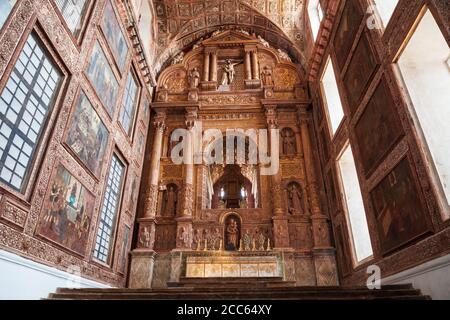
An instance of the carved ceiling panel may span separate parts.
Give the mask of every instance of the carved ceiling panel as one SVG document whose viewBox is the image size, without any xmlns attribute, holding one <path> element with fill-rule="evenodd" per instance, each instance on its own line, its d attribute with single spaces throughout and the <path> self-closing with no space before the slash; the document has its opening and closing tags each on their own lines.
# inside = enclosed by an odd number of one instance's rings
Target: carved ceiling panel
<svg viewBox="0 0 450 320">
<path fill-rule="evenodd" d="M 158 24 L 158 59 L 156 69 L 160 70 L 164 63 L 171 59 L 181 50 L 186 50 L 201 38 L 205 38 L 214 31 L 218 29 L 242 29 L 262 36 L 274 47 L 288 51 L 295 62 L 305 63 L 303 58 L 304 44 L 304 20 L 305 0 L 166 0 L 153 0 Z"/>
</svg>

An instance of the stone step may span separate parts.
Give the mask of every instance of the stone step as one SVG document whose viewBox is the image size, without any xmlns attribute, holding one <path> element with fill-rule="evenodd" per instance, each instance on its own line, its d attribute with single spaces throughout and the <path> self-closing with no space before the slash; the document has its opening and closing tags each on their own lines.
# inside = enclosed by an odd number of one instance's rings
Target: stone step
<svg viewBox="0 0 450 320">
<path fill-rule="evenodd" d="M 402 299 L 409 300 L 414 299 L 421 300 L 430 299 L 426 296 L 422 296 L 420 290 L 413 289 L 409 284 L 408 286 L 391 286 L 385 287 L 381 290 L 369 290 L 366 288 L 360 287 L 342 288 L 344 287 L 326 288 L 306 287 L 262 288 L 253 287 L 225 288 L 210 287 L 208 288 L 186 287 L 161 289 L 75 289 L 59 288 L 56 293 L 50 294 L 48 299 L 94 300 L 161 300 L 165 299 L 174 300 L 180 299 L 203 300 L 237 300 L 241 299 L 250 300 L 368 300 L 381 299 L 385 300 Z"/>
</svg>

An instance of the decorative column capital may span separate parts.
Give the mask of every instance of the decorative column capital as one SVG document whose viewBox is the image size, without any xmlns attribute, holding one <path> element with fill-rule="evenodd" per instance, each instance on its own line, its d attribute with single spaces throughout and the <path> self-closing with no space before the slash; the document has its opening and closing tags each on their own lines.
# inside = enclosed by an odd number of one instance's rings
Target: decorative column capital
<svg viewBox="0 0 450 320">
<path fill-rule="evenodd" d="M 158 111 L 157 110 L 156 115 L 153 120 L 153 124 L 157 130 L 164 131 L 166 127 L 166 120 L 167 116 L 165 111 Z"/>
</svg>

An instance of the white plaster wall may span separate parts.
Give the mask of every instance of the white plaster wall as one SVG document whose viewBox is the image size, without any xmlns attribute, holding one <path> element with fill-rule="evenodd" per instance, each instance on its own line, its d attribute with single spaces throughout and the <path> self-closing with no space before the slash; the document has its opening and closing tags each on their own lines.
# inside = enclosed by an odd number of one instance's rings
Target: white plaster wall
<svg viewBox="0 0 450 320">
<path fill-rule="evenodd" d="M 434 300 L 450 300 L 450 254 L 428 262 L 411 269 L 402 272 L 381 280 L 383 285 L 392 284 L 407 284 L 412 283 L 415 288 L 421 290 L 423 294 L 431 296 Z"/>
<path fill-rule="evenodd" d="M 383 22 L 384 26 L 388 26 L 387 25 L 398 3 L 398 0 L 375 0 L 375 4 Z"/>
<path fill-rule="evenodd" d="M 109 286 L 83 278 L 76 277 L 72 274 L 31 261 L 15 254 L 0 250 L 0 300 L 9 300 L 13 299 L 28 300 L 33 300 L 47 298 L 49 294 L 55 292 L 58 287 L 100 288 L 109 288 Z"/>
</svg>

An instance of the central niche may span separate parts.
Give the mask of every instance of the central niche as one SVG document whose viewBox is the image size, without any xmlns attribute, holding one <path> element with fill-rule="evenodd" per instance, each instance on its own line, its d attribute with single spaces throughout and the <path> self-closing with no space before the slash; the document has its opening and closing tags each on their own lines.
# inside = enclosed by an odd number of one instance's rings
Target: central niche
<svg viewBox="0 0 450 320">
<path fill-rule="evenodd" d="M 230 214 L 225 217 L 224 223 L 224 234 L 225 246 L 225 250 L 230 251 L 235 251 L 239 249 L 240 242 L 241 236 L 241 221 L 240 217 L 236 214 Z"/>
<path fill-rule="evenodd" d="M 223 175 L 216 182 L 213 187 L 214 193 L 212 199 L 212 209 L 232 209 L 241 208 L 245 209 L 250 208 L 255 208 L 255 198 L 252 192 L 252 184 L 250 180 L 243 175 L 241 166 L 234 164 L 230 164 L 225 166 Z"/>
</svg>

